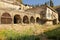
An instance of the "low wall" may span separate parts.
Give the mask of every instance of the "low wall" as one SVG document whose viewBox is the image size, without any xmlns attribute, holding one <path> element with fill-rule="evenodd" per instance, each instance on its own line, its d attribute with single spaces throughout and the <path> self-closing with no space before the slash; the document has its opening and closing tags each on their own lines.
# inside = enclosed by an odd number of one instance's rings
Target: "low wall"
<svg viewBox="0 0 60 40">
<path fill-rule="evenodd" d="M 26 30 L 31 29 L 29 28 L 34 28 L 35 25 L 33 24 L 22 24 L 24 25 L 20 24 L 0 24 L 0 30 L 5 29 L 9 29 L 7 30 L 11 29 L 9 30 L 21 31 L 19 32 Z"/>
</svg>

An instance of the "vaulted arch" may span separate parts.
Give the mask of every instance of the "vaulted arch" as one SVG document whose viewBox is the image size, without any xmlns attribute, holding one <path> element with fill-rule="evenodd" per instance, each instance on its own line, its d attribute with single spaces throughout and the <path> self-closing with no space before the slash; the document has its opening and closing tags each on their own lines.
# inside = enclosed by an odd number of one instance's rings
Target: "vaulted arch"
<svg viewBox="0 0 60 40">
<path fill-rule="evenodd" d="M 53 22 L 54 25 L 57 24 L 57 19 L 54 19 Z"/>
<path fill-rule="evenodd" d="M 27 23 L 28 24 L 29 23 L 29 19 L 28 16 L 25 15 L 23 18 L 23 23 Z"/>
<path fill-rule="evenodd" d="M 40 23 L 40 18 L 38 16 L 36 19 L 36 23 Z"/>
<path fill-rule="evenodd" d="M 33 16 L 31 16 L 30 21 L 30 23 L 35 23 L 35 20 Z"/>
<path fill-rule="evenodd" d="M 21 23 L 21 19 L 20 15 L 16 14 L 14 17 L 14 23 L 17 24 Z"/>
<path fill-rule="evenodd" d="M 12 18 L 10 14 L 8 13 L 3 13 L 1 17 L 1 24 L 11 24 L 12 22 Z"/>
</svg>

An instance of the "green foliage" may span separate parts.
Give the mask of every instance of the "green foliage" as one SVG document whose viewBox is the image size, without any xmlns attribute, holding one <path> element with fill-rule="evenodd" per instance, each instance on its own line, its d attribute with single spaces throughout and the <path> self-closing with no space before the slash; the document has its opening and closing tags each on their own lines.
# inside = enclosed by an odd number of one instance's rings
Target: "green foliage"
<svg viewBox="0 0 60 40">
<path fill-rule="evenodd" d="M 36 31 L 40 29 L 40 26 L 41 26 L 42 28 L 46 26 L 39 25 L 35 25 L 34 27 L 30 27 L 29 29 L 26 29 L 21 32 L 17 32 L 13 30 L 0 30 L 0 40 L 39 40 L 45 38 L 43 37 L 47 38 L 46 37 L 49 39 L 57 40 L 58 39 L 59 40 L 60 38 L 60 27 L 55 29 L 56 30 L 47 31 L 46 33 L 46 31 L 43 33 L 39 35 L 33 35 Z M 55 26 L 60 26 L 60 24 L 58 25 Z"/>
<path fill-rule="evenodd" d="M 57 28 L 57 29 L 50 31 L 43 33 L 48 37 L 46 38 L 51 39 L 58 40 L 56 39 L 60 40 L 60 28 Z"/>
<path fill-rule="evenodd" d="M 19 35 L 19 33 L 17 33 L 11 30 L 2 30 L 0 33 L 0 37 L 3 37 L 4 37 L 4 40 L 13 40 L 17 39 L 17 38 Z M 3 39 L 3 38 L 2 38 L 2 39 Z"/>
<path fill-rule="evenodd" d="M 34 35 L 30 35 L 33 33 L 31 28 L 28 30 L 23 31 L 23 33 L 18 33 L 12 30 L 1 30 L 0 33 L 1 40 L 35 40 L 35 36 Z"/>
<path fill-rule="evenodd" d="M 52 0 L 50 0 L 50 6 L 53 7 L 54 5 Z"/>
</svg>

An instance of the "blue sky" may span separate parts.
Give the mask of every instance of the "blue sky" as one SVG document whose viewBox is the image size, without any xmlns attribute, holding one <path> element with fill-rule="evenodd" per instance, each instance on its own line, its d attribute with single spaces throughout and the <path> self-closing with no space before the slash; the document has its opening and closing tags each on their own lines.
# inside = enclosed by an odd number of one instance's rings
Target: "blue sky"
<svg viewBox="0 0 60 40">
<path fill-rule="evenodd" d="M 44 3 L 50 0 L 23 0 L 23 3 L 31 5 L 41 4 L 45 4 Z M 53 1 L 55 6 L 58 5 L 60 5 L 60 0 L 55 0 Z"/>
</svg>

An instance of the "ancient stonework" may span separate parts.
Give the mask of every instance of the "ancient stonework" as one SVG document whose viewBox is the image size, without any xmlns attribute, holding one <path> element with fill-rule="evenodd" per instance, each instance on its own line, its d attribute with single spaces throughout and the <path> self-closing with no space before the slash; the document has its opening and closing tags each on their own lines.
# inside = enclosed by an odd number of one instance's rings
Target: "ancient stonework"
<svg viewBox="0 0 60 40">
<path fill-rule="evenodd" d="M 59 20 L 58 22 L 58 14 L 52 7 L 44 5 L 39 7 L 34 7 L 34 8 L 29 6 L 25 6 L 22 4 L 18 2 L 16 3 L 18 4 L 13 4 L 17 1 L 15 0 L 11 1 L 13 0 L 7 0 L 9 1 L 5 0 L 0 0 L 0 25 L 4 24 L 8 24 L 6 25 L 10 24 L 14 25 L 12 24 L 21 24 L 19 25 L 24 24 L 47 24 L 51 25 L 54 24 L 58 24 Z M 11 2 L 13 3 L 10 3 Z"/>
</svg>

